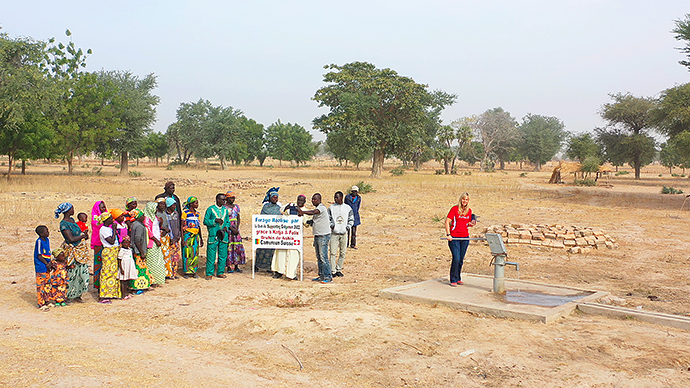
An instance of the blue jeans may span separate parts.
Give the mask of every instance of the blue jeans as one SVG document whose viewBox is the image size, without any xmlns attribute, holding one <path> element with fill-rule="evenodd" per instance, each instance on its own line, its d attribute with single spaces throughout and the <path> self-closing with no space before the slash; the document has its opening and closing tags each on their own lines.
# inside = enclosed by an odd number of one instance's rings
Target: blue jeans
<svg viewBox="0 0 690 388">
<path fill-rule="evenodd" d="M 329 245 L 330 239 L 330 235 L 326 235 L 314 236 L 314 243 L 315 251 L 318 263 L 318 267 L 319 277 L 325 280 L 332 280 L 332 276 L 330 262 L 328 252 Z"/>
<path fill-rule="evenodd" d="M 469 244 L 469 240 L 455 240 L 447 242 L 449 247 L 452 255 L 452 261 L 450 271 L 450 283 L 458 283 L 461 279 L 461 271 L 464 260 L 465 255 Z"/>
</svg>

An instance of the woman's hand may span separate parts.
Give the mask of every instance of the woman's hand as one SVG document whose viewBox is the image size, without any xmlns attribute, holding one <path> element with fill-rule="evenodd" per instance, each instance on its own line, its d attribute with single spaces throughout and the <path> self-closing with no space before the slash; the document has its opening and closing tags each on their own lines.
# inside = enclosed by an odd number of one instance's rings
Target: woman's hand
<svg viewBox="0 0 690 388">
<path fill-rule="evenodd" d="M 154 237 L 151 237 L 151 238 L 158 247 L 162 246 L 161 245 L 161 244 L 160 240 Z"/>
<path fill-rule="evenodd" d="M 471 220 L 468 224 L 468 227 L 472 227 L 476 225 L 477 222 L 476 219 Z"/>
</svg>

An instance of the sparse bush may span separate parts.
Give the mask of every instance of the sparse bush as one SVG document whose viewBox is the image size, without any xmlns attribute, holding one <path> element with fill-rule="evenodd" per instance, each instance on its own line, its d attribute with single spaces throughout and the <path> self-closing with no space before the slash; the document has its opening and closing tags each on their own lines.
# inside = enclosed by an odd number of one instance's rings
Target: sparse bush
<svg viewBox="0 0 690 388">
<path fill-rule="evenodd" d="M 173 170 L 173 165 L 171 164 L 167 166 L 166 169 L 167 170 Z"/>
<path fill-rule="evenodd" d="M 680 189 L 676 189 L 673 187 L 671 187 L 663 186 L 661 192 L 663 194 L 683 194 L 683 191 Z"/>
<path fill-rule="evenodd" d="M 129 171 L 129 176 L 132 177 L 139 177 L 143 175 L 142 172 L 136 171 Z"/>
<path fill-rule="evenodd" d="M 394 176 L 399 176 L 404 175 L 405 172 L 401 165 L 389 171 Z"/>
<path fill-rule="evenodd" d="M 615 173 L 615 176 L 626 175 L 630 174 L 629 173 L 629 171 L 619 171 Z"/>
<path fill-rule="evenodd" d="M 442 169 L 438 169 L 436 170 L 435 171 L 435 175 L 443 175 L 445 172 L 446 171 Z"/>
<path fill-rule="evenodd" d="M 463 174 L 463 175 L 468 176 L 472 175 L 472 172 L 470 171 L 465 171 Z"/>
<path fill-rule="evenodd" d="M 577 186 L 596 186 L 596 181 L 593 179 L 588 179 L 575 180 L 574 183 Z"/>
<path fill-rule="evenodd" d="M 527 175 L 527 173 L 525 172 L 523 172 L 518 176 L 522 177 L 526 177 Z"/>
<path fill-rule="evenodd" d="M 372 185 L 363 181 L 360 181 L 354 185 L 359 188 L 359 194 L 364 194 L 376 192 L 375 188 L 374 190 L 372 186 Z M 343 191 L 349 193 L 351 188 L 347 188 L 349 189 Z"/>
</svg>

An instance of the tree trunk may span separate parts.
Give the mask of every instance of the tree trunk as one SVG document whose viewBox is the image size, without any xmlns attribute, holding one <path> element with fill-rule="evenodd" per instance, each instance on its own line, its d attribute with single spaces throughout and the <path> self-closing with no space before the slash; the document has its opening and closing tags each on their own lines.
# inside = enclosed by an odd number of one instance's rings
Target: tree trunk
<svg viewBox="0 0 690 388">
<path fill-rule="evenodd" d="M 101 158 L 101 166 L 104 166 L 104 158 Z"/>
<path fill-rule="evenodd" d="M 673 166 L 669 167 L 669 174 L 672 175 L 672 167 Z"/>
<path fill-rule="evenodd" d="M 226 163 L 225 158 L 221 156 L 220 159 L 221 170 L 226 170 Z"/>
<path fill-rule="evenodd" d="M 26 175 L 26 160 L 22 159 L 21 171 L 21 175 Z"/>
<path fill-rule="evenodd" d="M 374 150 L 371 177 L 374 178 L 380 178 L 383 170 L 383 167 L 385 156 L 383 148 Z"/>
<path fill-rule="evenodd" d="M 7 179 L 10 180 L 12 171 L 14 158 L 13 159 L 13 154 L 9 154 L 8 156 L 9 164 L 8 170 Z"/>
<path fill-rule="evenodd" d="M 67 158 L 68 166 L 68 174 L 71 175 L 73 174 L 73 152 L 71 151 L 68 156 Z"/>
<path fill-rule="evenodd" d="M 443 159 L 444 165 L 444 173 L 446 174 L 450 174 L 450 165 L 448 157 Z"/>
<path fill-rule="evenodd" d="M 505 161 L 503 159 L 499 159 L 500 163 L 500 170 L 505 170 Z"/>
<path fill-rule="evenodd" d="M 534 171 L 538 171 L 537 172 L 541 170 L 541 164 L 539 160 L 538 159 L 535 163 L 535 167 Z M 522 170 L 522 165 L 520 169 Z"/>
<path fill-rule="evenodd" d="M 156 167 L 158 167 L 158 163 L 159 159 L 158 157 L 155 157 L 155 161 Z"/>
<path fill-rule="evenodd" d="M 120 175 L 128 175 L 129 172 L 128 167 L 128 151 L 124 151 L 121 153 L 120 170 Z"/>
<path fill-rule="evenodd" d="M 136 161 L 136 165 L 138 168 L 139 164 L 139 160 L 140 160 L 137 156 Z"/>
<path fill-rule="evenodd" d="M 633 162 L 635 173 L 635 179 L 638 180 L 640 179 L 640 175 L 641 165 L 639 155 L 636 155 L 633 160 Z"/>
</svg>

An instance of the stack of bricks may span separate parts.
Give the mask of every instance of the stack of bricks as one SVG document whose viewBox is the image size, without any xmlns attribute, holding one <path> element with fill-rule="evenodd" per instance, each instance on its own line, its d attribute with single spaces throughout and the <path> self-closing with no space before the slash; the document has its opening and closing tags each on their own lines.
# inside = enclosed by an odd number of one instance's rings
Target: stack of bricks
<svg viewBox="0 0 690 388">
<path fill-rule="evenodd" d="M 586 227 L 555 225 L 542 225 L 510 224 L 508 225 L 493 225 L 484 229 L 482 233 L 496 233 L 502 235 L 504 243 L 509 244 L 521 244 L 554 248 L 565 249 L 571 253 L 588 253 L 595 249 L 615 249 L 619 247 L 614 239 L 603 231 Z"/>
</svg>

